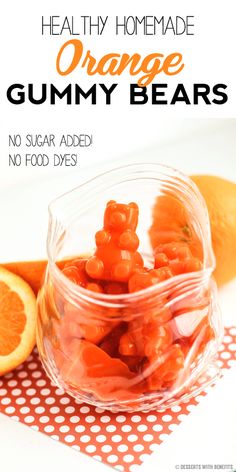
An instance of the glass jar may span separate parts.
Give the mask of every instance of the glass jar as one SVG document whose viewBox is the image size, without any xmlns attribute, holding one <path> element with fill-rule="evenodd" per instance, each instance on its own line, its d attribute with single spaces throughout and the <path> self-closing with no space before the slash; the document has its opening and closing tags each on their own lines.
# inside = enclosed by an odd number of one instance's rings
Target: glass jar
<svg viewBox="0 0 236 472">
<path fill-rule="evenodd" d="M 222 337 L 222 328 L 215 283 L 212 276 L 215 266 L 215 260 L 212 249 L 209 219 L 205 203 L 196 186 L 189 178 L 176 170 L 162 165 L 145 163 L 128 165 L 107 172 L 93 179 L 52 202 L 49 207 L 50 216 L 47 245 L 48 255 L 48 264 L 44 282 L 38 297 L 37 342 L 40 356 L 46 372 L 56 385 L 77 399 L 102 408 L 117 411 L 132 411 L 167 408 L 195 395 L 215 378 L 218 372 L 214 362 Z M 94 234 L 100 228 L 105 204 L 110 200 L 126 203 L 133 200 L 138 204 L 140 212 L 138 235 L 140 240 L 140 251 L 147 267 L 153 263 L 153 252 L 149 237 L 153 219 L 153 211 L 157 197 L 168 195 L 183 204 L 189 221 L 187 230 L 194 234 L 195 246 L 202 261 L 202 269 L 195 272 L 183 273 L 137 292 L 117 295 L 91 292 L 70 281 L 62 272 L 58 261 L 89 254 L 94 247 Z M 136 339 L 137 352 L 132 356 L 120 352 L 119 343 L 122 335 L 127 332 Z M 150 350 L 150 342 L 155 344 L 154 355 Z"/>
</svg>

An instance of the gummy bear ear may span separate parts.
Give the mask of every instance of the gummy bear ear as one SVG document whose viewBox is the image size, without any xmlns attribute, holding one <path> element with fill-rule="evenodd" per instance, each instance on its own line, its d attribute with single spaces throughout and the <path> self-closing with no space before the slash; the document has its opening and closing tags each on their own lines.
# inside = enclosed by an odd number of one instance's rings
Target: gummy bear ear
<svg viewBox="0 0 236 472">
<path fill-rule="evenodd" d="M 138 209 L 138 205 L 136 203 L 132 202 L 130 202 L 129 205 L 131 208 Z"/>
<path fill-rule="evenodd" d="M 107 207 L 111 205 L 116 204 L 116 201 L 115 200 L 111 200 L 107 202 Z"/>
</svg>

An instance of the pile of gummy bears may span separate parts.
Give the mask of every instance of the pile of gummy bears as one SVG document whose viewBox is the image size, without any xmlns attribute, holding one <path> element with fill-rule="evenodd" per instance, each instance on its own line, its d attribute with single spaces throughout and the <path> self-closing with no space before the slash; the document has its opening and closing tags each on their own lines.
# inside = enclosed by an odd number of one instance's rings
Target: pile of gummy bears
<svg viewBox="0 0 236 472">
<path fill-rule="evenodd" d="M 172 306 L 164 295 L 153 305 L 145 310 L 142 315 L 129 316 L 129 312 L 116 310 L 109 319 L 102 316 L 99 320 L 99 309 L 95 317 L 90 311 L 97 308 L 87 305 L 79 307 L 69 302 L 64 303 L 60 319 L 57 323 L 57 345 L 54 351 L 55 363 L 65 384 L 71 388 L 100 401 L 110 402 L 131 401 L 151 392 L 162 391 L 173 388 L 180 372 L 183 368 L 190 349 L 196 359 L 214 335 L 208 316 L 209 297 L 206 290 L 195 315 L 194 304 L 189 301 L 190 309 Z M 136 233 L 139 211 L 136 203 L 124 204 L 109 200 L 105 210 L 103 228 L 95 234 L 96 249 L 94 254 L 86 259 L 81 257 L 68 261 L 63 270 L 63 274 L 75 284 L 97 294 L 118 295 L 135 293 L 180 274 L 196 272 L 202 269 L 201 251 L 191 234 L 191 229 L 187 223 L 183 206 L 164 198 L 159 202 L 150 232 L 150 237 L 153 249 L 153 267 L 145 267 L 144 260 L 138 251 L 139 239 Z M 175 320 L 181 316 L 189 316 L 188 328 L 180 333 L 176 328 Z M 173 212 L 172 220 L 169 212 Z M 167 213 L 166 203 L 169 207 Z"/>
</svg>

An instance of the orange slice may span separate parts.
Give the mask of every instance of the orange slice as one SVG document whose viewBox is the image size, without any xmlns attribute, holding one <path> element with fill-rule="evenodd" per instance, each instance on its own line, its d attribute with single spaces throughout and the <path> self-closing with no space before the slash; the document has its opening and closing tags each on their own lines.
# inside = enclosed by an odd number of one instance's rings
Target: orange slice
<svg viewBox="0 0 236 472">
<path fill-rule="evenodd" d="M 30 286 L 22 279 L 4 268 L 0 268 L 0 376 L 14 369 L 26 359 L 32 350 L 35 344 L 36 308 L 36 298 Z"/>
</svg>

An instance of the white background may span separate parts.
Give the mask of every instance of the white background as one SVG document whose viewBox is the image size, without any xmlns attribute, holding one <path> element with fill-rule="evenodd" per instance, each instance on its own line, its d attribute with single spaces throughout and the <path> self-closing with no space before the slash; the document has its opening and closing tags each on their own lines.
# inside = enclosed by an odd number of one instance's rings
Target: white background
<svg viewBox="0 0 236 472">
<path fill-rule="evenodd" d="M 154 161 L 173 165 L 188 173 L 206 173 L 217 174 L 236 181 L 236 124 L 234 120 L 222 119 L 236 117 L 234 47 L 235 41 L 234 10 L 235 2 L 230 0 L 209 2 L 169 1 L 162 2 L 150 1 L 145 4 L 132 1 L 116 4 L 106 1 L 80 3 L 69 0 L 64 3 L 43 0 L 35 3 L 15 0 L 4 4 L 1 8 L 1 85 L 0 89 L 1 117 L 0 140 L 0 204 L 1 228 L 0 237 L 0 261 L 44 257 L 47 226 L 47 206 L 49 201 L 88 177 L 102 171 L 104 162 L 111 167 L 122 162 L 141 161 Z M 101 95 L 97 106 L 92 106 L 86 102 L 80 106 L 66 106 L 62 100 L 57 106 L 10 105 L 5 96 L 7 88 L 13 83 L 53 83 L 61 89 L 69 83 L 77 82 L 86 89 L 96 82 L 112 83 L 111 79 L 87 78 L 80 68 L 67 78 L 59 77 L 55 70 L 55 60 L 59 48 L 69 37 L 42 37 L 40 33 L 41 15 L 56 15 L 128 15 L 195 15 L 195 35 L 190 37 L 114 37 L 111 32 L 99 38 L 95 36 L 84 38 L 84 44 L 98 57 L 112 50 L 116 52 L 139 52 L 144 55 L 154 51 L 167 53 L 179 50 L 183 55 L 186 66 L 181 74 L 167 81 L 165 76 L 157 76 L 156 82 L 168 82 L 171 90 L 179 82 L 183 82 L 190 92 L 193 83 L 202 82 L 213 84 L 221 82 L 228 84 L 229 102 L 223 106 L 154 106 L 148 105 L 132 107 L 128 105 L 127 86 L 131 81 L 127 74 L 119 78 L 119 90 L 115 92 L 113 106 L 104 106 Z M 143 467 L 144 471 L 160 470 L 166 472 L 174 470 L 174 464 L 189 463 L 236 463 L 235 425 L 236 421 L 235 396 L 235 370 L 231 369 L 228 374 L 152 456 Z M 108 470 L 105 465 L 95 463 L 89 458 L 78 453 L 0 415 L 0 442 L 1 466 L 10 472 L 24 468 L 25 472 L 52 468 L 62 472 L 66 468 Z M 48 167 L 44 169 L 25 167 L 13 168 L 8 166 L 8 135 L 16 133 L 84 133 L 93 134 L 94 143 L 91 148 L 80 152 L 78 169 Z M 235 281 L 220 293 L 224 320 L 227 325 L 235 321 Z"/>
</svg>

